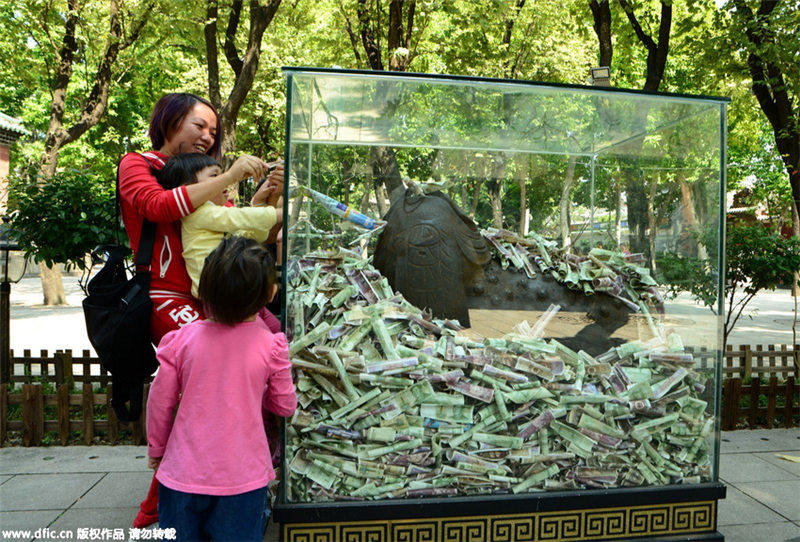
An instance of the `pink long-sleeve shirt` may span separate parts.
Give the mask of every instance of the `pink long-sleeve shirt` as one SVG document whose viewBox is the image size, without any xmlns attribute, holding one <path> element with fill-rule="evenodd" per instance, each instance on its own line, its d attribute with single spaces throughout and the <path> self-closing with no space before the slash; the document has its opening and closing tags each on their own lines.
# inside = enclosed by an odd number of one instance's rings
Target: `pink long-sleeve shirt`
<svg viewBox="0 0 800 542">
<path fill-rule="evenodd" d="M 262 419 L 262 408 L 284 417 L 292 414 L 298 403 L 291 376 L 287 342 L 283 333 L 273 334 L 261 319 L 230 326 L 207 320 L 194 322 L 164 336 L 158 347 L 159 370 L 151 386 L 147 406 L 148 455 L 152 458 L 164 457 L 155 476 L 160 482 L 171 489 L 189 493 L 212 495 L 235 495 L 263 487 L 275 477 Z M 180 404 L 173 423 L 173 412 L 180 398 Z"/>
</svg>

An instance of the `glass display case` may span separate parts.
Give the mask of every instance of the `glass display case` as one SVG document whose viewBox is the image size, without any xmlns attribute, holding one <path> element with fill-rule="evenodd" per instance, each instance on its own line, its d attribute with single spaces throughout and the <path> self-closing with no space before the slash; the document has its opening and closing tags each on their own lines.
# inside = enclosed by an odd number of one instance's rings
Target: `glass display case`
<svg viewBox="0 0 800 542">
<path fill-rule="evenodd" d="M 299 409 L 285 425 L 281 491 L 274 510 L 285 540 L 601 540 L 690 534 L 716 540 L 716 502 L 725 492 L 718 480 L 722 283 L 727 99 L 612 89 L 449 76 L 286 67 L 287 87 L 283 314 L 298 391 Z M 717 311 L 699 308 L 690 292 L 714 299 Z"/>
</svg>

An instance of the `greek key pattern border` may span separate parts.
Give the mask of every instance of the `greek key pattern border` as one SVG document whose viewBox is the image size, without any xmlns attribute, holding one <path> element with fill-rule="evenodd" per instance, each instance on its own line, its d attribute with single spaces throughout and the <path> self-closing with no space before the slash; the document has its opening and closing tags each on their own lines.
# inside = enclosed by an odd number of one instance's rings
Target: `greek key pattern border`
<svg viewBox="0 0 800 542">
<path fill-rule="evenodd" d="M 716 527 L 716 500 L 707 501 L 598 509 L 572 510 L 553 512 L 533 512 L 529 514 L 429 518 L 319 523 L 296 523 L 283 525 L 283 542 L 543 542 L 607 540 L 651 536 L 664 536 L 715 531 Z"/>
</svg>

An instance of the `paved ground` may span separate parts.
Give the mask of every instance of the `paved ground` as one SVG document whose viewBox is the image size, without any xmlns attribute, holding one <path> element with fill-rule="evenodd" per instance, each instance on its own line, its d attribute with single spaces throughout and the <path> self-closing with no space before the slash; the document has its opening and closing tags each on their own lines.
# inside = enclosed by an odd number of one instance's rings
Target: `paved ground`
<svg viewBox="0 0 800 542">
<path fill-rule="evenodd" d="M 133 446 L 72 446 L 43 448 L 0 448 L 0 540 L 54 540 L 53 536 L 42 531 L 35 537 L 36 530 L 71 531 L 77 540 L 77 529 L 121 529 L 126 537 L 139 503 L 145 494 L 152 476 L 146 465 L 146 448 Z M 728 542 L 800 542 L 800 465 L 775 457 L 776 452 L 800 457 L 800 430 L 773 429 L 722 433 L 720 476 L 728 485 L 727 499 L 720 501 L 718 520 L 719 530 Z M 30 536 L 12 536 L 2 530 L 30 530 Z M 277 530 L 273 524 L 264 540 L 277 540 Z"/>
<path fill-rule="evenodd" d="M 15 447 L 0 449 L 0 540 L 54 540 L 63 531 L 71 531 L 73 540 L 80 540 L 78 529 L 109 529 L 110 536 L 94 540 L 118 540 L 113 533 L 124 533 L 124 540 L 129 540 L 129 528 L 152 480 L 152 471 L 146 467 L 146 446 L 69 446 L 68 447 L 28 448 Z M 276 526 L 272 524 L 264 540 L 277 540 Z M 11 530 L 30 531 L 30 536 L 15 535 Z"/>
</svg>

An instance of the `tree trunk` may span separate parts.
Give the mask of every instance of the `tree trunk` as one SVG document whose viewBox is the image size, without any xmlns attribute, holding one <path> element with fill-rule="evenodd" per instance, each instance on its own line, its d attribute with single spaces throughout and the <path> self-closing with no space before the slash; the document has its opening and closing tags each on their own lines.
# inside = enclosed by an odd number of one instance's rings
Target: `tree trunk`
<svg viewBox="0 0 800 542">
<path fill-rule="evenodd" d="M 591 0 L 589 4 L 592 12 L 594 22 L 593 27 L 598 38 L 599 50 L 599 66 L 606 66 L 611 67 L 613 53 L 613 49 L 611 35 L 611 14 L 608 0 Z"/>
<path fill-rule="evenodd" d="M 500 153 L 493 155 L 490 177 L 488 185 L 490 201 L 492 212 L 493 226 L 499 229 L 503 229 L 502 194 L 502 185 L 506 169 L 506 158 Z"/>
<path fill-rule="evenodd" d="M 385 185 L 386 190 L 390 195 L 402 182 L 394 150 L 389 147 L 377 146 L 370 149 L 370 162 L 376 182 Z"/>
<path fill-rule="evenodd" d="M 502 199 L 501 188 L 502 188 L 501 181 L 498 179 L 491 179 L 488 183 L 489 194 L 492 213 L 492 220 L 494 228 L 503 229 Z"/>
<path fill-rule="evenodd" d="M 780 66 L 761 53 L 781 46 L 780 38 L 775 30 L 780 26 L 769 19 L 773 11 L 780 3 L 774 0 L 761 0 L 756 14 L 744 0 L 732 0 L 735 7 L 734 13 L 742 19 L 746 35 L 749 41 L 747 62 L 752 81 L 751 88 L 772 127 L 777 149 L 788 172 L 792 195 L 795 207 L 800 207 L 800 117 L 784 78 L 785 67 Z"/>
<path fill-rule="evenodd" d="M 569 158 L 564 183 L 562 190 L 559 209 L 559 220 L 563 247 L 567 248 L 571 246 L 570 221 L 570 207 L 571 200 L 570 196 L 574 180 L 574 176 L 576 161 L 576 155 L 570 155 Z"/>
<path fill-rule="evenodd" d="M 649 191 L 647 201 L 648 235 L 648 246 L 649 258 L 648 260 L 651 271 L 655 271 L 656 267 L 656 237 L 658 229 L 654 205 L 654 201 L 659 178 L 655 174 L 649 182 Z"/>
<path fill-rule="evenodd" d="M 520 217 L 519 221 L 518 232 L 521 236 L 525 236 L 528 232 L 528 212 L 525 177 L 521 177 L 518 181 L 520 189 Z"/>
<path fill-rule="evenodd" d="M 380 216 L 384 217 L 388 211 L 389 207 L 388 202 L 388 196 L 386 190 L 383 183 L 377 182 L 374 183 L 376 200 L 377 205 Z"/>
<path fill-rule="evenodd" d="M 643 179 L 629 170 L 626 174 L 625 188 L 627 195 L 627 215 L 629 232 L 630 250 L 633 253 L 644 253 L 648 262 L 650 258 L 649 249 L 649 244 L 647 236 L 648 220 L 648 204 Z"/>
<path fill-rule="evenodd" d="M 44 262 L 40 262 L 40 274 L 44 305 L 49 306 L 66 305 L 65 292 L 61 273 L 57 265 L 47 266 Z M 45 183 L 55 175 L 58 157 L 58 149 L 52 149 L 44 154 L 44 159 L 40 167 L 40 176 L 41 182 Z"/>
<path fill-rule="evenodd" d="M 676 179 L 679 183 L 681 194 L 683 221 L 688 225 L 691 232 L 697 234 L 701 233 L 701 226 L 698 221 L 694 206 L 694 198 L 692 188 L 690 184 L 686 182 L 685 172 L 679 170 L 676 174 Z M 704 261 L 708 260 L 708 255 L 706 247 L 697 239 L 697 258 Z"/>
<path fill-rule="evenodd" d="M 389 5 L 386 52 L 389 71 L 406 71 L 414 56 L 412 41 L 416 9 L 416 2 L 412 0 L 406 3 L 401 0 L 392 0 Z M 375 16 L 371 11 L 373 3 L 366 0 L 357 0 L 356 7 L 358 33 L 370 70 L 383 71 L 385 67 L 380 39 L 382 30 L 381 9 L 380 2 L 375 3 Z M 385 191 L 391 194 L 402 182 L 394 150 L 389 147 L 372 147 L 370 158 L 370 164 L 377 182 L 385 184 Z M 389 101 L 383 101 L 384 89 L 379 84 L 376 95 L 376 103 L 385 103 L 386 107 L 379 113 L 385 117 L 392 117 L 397 106 Z M 342 10 L 345 20 L 345 25 L 356 59 L 361 58 L 355 33 L 347 14 Z"/>
<path fill-rule="evenodd" d="M 44 305 L 49 306 L 62 305 L 66 304 L 66 300 L 61 273 L 57 265 L 49 266 L 42 261 L 39 266 L 43 292 L 43 301 Z"/>
<path fill-rule="evenodd" d="M 472 196 L 472 203 L 471 203 L 469 216 L 474 220 L 476 215 L 477 209 L 480 199 L 480 193 L 483 182 L 481 178 L 476 178 Z"/>
<path fill-rule="evenodd" d="M 657 91 L 663 78 L 668 54 L 672 12 L 671 1 L 661 0 L 661 11 L 658 30 L 658 43 L 652 37 L 645 33 L 628 0 L 618 0 L 626 15 L 639 41 L 647 52 L 645 90 Z M 650 246 L 647 235 L 648 224 L 647 219 L 648 203 L 643 178 L 637 176 L 633 169 L 626 173 L 625 187 L 627 196 L 631 252 L 644 252 L 647 261 L 651 261 Z M 644 143 L 644 136 L 631 142 L 631 148 L 636 156 Z M 639 123 L 633 126 L 640 126 L 642 131 L 646 131 L 648 110 L 641 112 Z"/>
<path fill-rule="evenodd" d="M 82 7 L 77 0 L 69 0 L 67 13 L 64 18 L 65 32 L 57 55 L 50 109 L 50 118 L 44 142 L 44 149 L 39 168 L 40 182 L 47 183 L 56 173 L 60 148 L 78 139 L 87 131 L 99 122 L 106 110 L 112 79 L 112 69 L 118 58 L 119 53 L 136 41 L 154 7 L 152 2 L 143 7 L 142 15 L 139 19 L 132 18 L 129 25 L 130 33 L 125 37 L 120 18 L 120 4 L 118 0 L 109 0 L 109 31 L 103 55 L 96 70 L 90 91 L 78 107 L 80 111 L 74 124 L 65 129 L 63 122 L 68 105 L 66 97 L 73 70 L 74 57 L 79 48 L 75 33 Z M 41 265 L 40 270 L 45 305 L 62 305 L 66 303 L 63 284 L 58 268 Z"/>
<path fill-rule="evenodd" d="M 366 179 L 366 188 L 363 196 L 361 199 L 361 203 L 360 208 L 364 213 L 368 213 L 371 208 L 370 199 L 370 192 L 369 188 L 371 185 L 371 180 Z M 381 219 L 384 215 L 380 215 Z"/>
<path fill-rule="evenodd" d="M 614 236 L 617 247 L 621 247 L 621 224 L 622 190 L 619 182 L 616 178 L 614 182 L 615 186 L 615 209 L 614 232 Z"/>
</svg>

